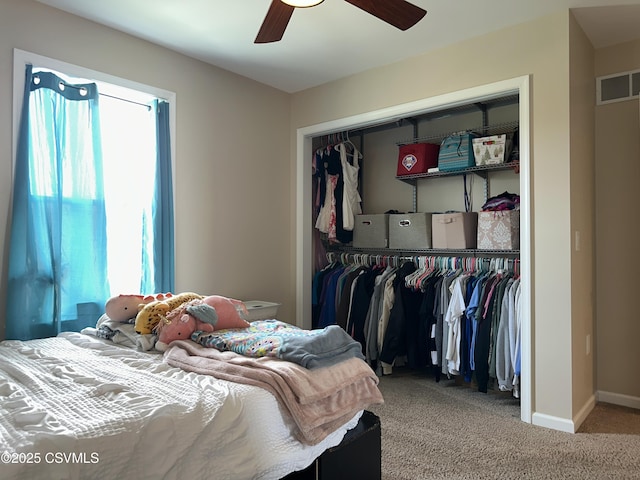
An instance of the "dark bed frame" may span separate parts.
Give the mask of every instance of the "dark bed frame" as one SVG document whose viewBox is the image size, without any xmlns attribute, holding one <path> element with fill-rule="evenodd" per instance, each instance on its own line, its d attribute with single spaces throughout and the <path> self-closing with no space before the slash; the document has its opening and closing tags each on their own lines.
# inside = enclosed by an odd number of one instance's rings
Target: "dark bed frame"
<svg viewBox="0 0 640 480">
<path fill-rule="evenodd" d="M 340 444 L 325 451 L 308 467 L 304 470 L 287 475 L 283 480 L 381 480 L 381 433 L 379 417 L 369 411 L 364 411 L 356 427 L 348 431 Z"/>
</svg>

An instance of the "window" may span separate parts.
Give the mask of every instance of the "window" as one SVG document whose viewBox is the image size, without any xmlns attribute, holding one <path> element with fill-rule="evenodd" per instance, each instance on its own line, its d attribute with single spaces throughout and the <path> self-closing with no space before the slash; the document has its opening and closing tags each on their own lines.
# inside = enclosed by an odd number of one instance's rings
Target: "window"
<svg viewBox="0 0 640 480">
<path fill-rule="evenodd" d="M 14 187 L 14 220 L 18 225 L 12 229 L 12 246 L 18 244 L 13 232 L 41 229 L 39 233 L 22 244 L 38 246 L 30 256 L 26 247 L 11 248 L 7 313 L 7 338 L 33 338 L 52 335 L 62 330 L 75 330 L 95 323 L 103 308 L 106 297 L 122 293 L 149 293 L 173 289 L 173 204 L 171 154 L 167 152 L 174 123 L 170 105 L 176 101 L 174 94 L 16 50 L 14 61 L 14 160 L 18 153 L 26 162 L 14 165 L 14 182 L 19 185 L 18 168 L 27 162 L 29 174 L 20 176 L 28 183 L 25 202 L 31 202 L 35 209 L 16 209 L 19 187 Z M 19 151 L 17 145 L 26 65 L 34 66 L 27 71 L 30 82 L 29 112 L 45 112 L 30 118 L 29 136 L 20 140 L 29 147 Z M 88 101 L 69 102 L 70 90 L 80 97 L 96 90 L 90 83 L 97 83 L 98 99 L 90 109 Z M 94 123 L 95 127 L 84 137 L 74 125 Z M 88 259 L 105 264 L 105 268 L 91 270 Z M 78 261 L 87 243 L 93 246 L 84 261 Z M 169 242 L 155 231 L 171 232 Z M 101 284 L 101 288 L 91 289 L 82 286 L 91 283 Z M 168 118 L 169 128 L 158 128 Z M 98 271 L 106 273 L 99 278 L 93 278 Z M 24 212 L 38 210 L 37 215 Z M 22 264 L 22 269 L 12 267 Z"/>
<path fill-rule="evenodd" d="M 640 70 L 631 71 L 598 77 L 596 79 L 596 85 L 597 105 L 629 100 L 637 98 L 640 91 Z"/>
<path fill-rule="evenodd" d="M 144 244 L 145 238 L 139 234 L 145 230 L 144 222 L 151 223 L 152 207 L 156 169 L 155 114 L 151 105 L 123 100 L 115 97 L 100 96 L 100 120 L 101 124 L 108 242 L 107 250 L 110 296 L 122 293 L 139 293 L 141 280 L 144 274 L 153 274 L 152 271 L 143 272 L 143 251 L 151 247 Z M 147 231 L 152 231 L 151 225 L 146 225 Z"/>
</svg>

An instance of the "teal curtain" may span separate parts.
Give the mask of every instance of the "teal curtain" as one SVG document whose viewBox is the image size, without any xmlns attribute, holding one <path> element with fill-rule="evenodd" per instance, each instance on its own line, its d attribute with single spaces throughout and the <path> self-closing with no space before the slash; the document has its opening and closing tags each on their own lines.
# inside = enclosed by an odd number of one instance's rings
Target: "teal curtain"
<svg viewBox="0 0 640 480">
<path fill-rule="evenodd" d="M 106 226 L 97 88 L 95 84 L 70 84 L 51 72 L 33 72 L 31 66 L 27 66 L 21 119 L 13 185 L 11 226 L 7 290 L 6 339 L 28 339 L 52 336 L 64 330 L 76 330 L 88 325 L 95 325 L 96 314 L 109 296 L 106 250 Z"/>
<path fill-rule="evenodd" d="M 151 211 L 151 228 L 143 231 L 143 245 L 148 245 L 152 248 L 143 248 L 143 265 L 148 265 L 143 270 L 141 292 L 175 292 L 174 216 L 171 153 L 169 113 L 169 103 L 161 100 L 154 100 L 153 107 L 156 118 L 156 174 L 153 201 Z M 148 257 L 153 254 L 153 259 Z"/>
</svg>

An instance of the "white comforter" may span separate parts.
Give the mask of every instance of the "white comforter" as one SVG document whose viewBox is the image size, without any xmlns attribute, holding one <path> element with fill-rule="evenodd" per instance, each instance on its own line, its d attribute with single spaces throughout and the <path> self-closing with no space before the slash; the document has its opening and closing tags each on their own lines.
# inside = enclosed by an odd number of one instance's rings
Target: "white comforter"
<svg viewBox="0 0 640 480">
<path fill-rule="evenodd" d="M 275 397 L 261 388 L 222 381 L 167 366 L 159 355 L 141 352 L 78 333 L 65 333 L 58 337 L 27 342 L 7 341 L 0 343 L 0 475 L 4 479 L 178 479 L 278 479 L 294 471 L 303 469 L 326 449 L 339 443 L 347 430 L 357 423 L 359 415 L 315 446 L 303 445 L 291 436 L 292 420 L 282 415 Z"/>
</svg>

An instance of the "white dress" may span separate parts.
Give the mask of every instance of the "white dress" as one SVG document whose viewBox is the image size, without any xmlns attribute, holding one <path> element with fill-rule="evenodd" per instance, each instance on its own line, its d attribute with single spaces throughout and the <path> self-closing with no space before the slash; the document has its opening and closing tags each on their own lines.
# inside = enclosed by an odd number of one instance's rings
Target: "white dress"
<svg viewBox="0 0 640 480">
<path fill-rule="evenodd" d="M 358 189 L 359 162 L 360 152 L 353 146 L 353 165 L 347 159 L 347 151 L 344 141 L 335 147 L 340 153 L 343 176 L 343 199 L 342 203 L 343 215 L 343 228 L 348 231 L 352 231 L 355 223 L 355 215 L 362 214 L 361 205 L 361 198 Z"/>
</svg>

